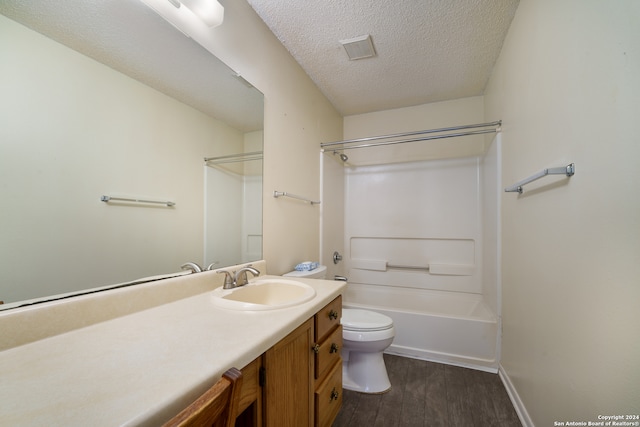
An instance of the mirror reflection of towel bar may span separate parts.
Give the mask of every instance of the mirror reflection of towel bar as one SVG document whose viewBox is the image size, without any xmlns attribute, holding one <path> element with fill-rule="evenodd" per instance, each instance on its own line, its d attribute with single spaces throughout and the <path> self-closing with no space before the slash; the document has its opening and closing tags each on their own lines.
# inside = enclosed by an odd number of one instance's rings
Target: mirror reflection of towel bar
<svg viewBox="0 0 640 427">
<path fill-rule="evenodd" d="M 136 203 L 159 204 L 166 205 L 167 207 L 171 207 L 175 206 L 175 202 L 168 201 L 148 200 L 128 198 L 123 198 L 107 196 L 103 195 L 100 200 L 104 202 L 115 201 L 119 201 Z"/>
</svg>

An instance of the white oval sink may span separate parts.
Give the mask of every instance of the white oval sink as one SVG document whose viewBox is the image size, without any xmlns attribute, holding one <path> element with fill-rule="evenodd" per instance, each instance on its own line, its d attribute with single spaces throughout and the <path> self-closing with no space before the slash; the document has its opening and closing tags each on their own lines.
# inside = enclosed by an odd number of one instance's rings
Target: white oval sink
<svg viewBox="0 0 640 427">
<path fill-rule="evenodd" d="M 218 288 L 213 291 L 213 301 L 215 306 L 234 310 L 257 311 L 279 309 L 294 306 L 311 300 L 316 294 L 315 290 L 310 286 L 304 283 L 298 281 L 276 278 L 278 279 L 259 279 L 252 281 L 248 284 L 234 289 L 228 289 Z"/>
</svg>

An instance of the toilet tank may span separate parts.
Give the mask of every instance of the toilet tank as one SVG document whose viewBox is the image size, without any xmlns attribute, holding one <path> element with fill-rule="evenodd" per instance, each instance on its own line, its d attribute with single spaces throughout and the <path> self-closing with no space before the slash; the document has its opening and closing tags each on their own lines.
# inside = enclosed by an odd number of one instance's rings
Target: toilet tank
<svg viewBox="0 0 640 427">
<path fill-rule="evenodd" d="M 326 279 L 326 273 L 327 267 L 323 265 L 319 265 L 318 267 L 312 270 L 306 271 L 299 271 L 295 270 L 285 274 L 282 276 L 291 277 L 305 278 L 316 279 Z"/>
</svg>

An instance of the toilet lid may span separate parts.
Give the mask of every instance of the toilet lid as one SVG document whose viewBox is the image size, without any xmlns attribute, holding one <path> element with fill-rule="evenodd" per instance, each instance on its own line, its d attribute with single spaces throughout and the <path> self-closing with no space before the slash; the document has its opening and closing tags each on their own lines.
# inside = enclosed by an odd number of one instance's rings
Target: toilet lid
<svg viewBox="0 0 640 427">
<path fill-rule="evenodd" d="M 388 329 L 393 326 L 393 320 L 387 316 L 373 311 L 357 309 L 344 309 L 343 307 L 341 322 L 344 329 L 354 331 L 376 331 Z"/>
</svg>

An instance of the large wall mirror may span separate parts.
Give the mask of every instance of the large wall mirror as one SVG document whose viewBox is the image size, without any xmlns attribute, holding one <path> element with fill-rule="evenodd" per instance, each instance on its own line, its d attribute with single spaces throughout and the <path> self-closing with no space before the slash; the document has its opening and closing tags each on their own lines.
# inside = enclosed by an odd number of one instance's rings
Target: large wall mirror
<svg viewBox="0 0 640 427">
<path fill-rule="evenodd" d="M 8 309 L 19 302 L 179 272 L 185 261 L 220 266 L 261 259 L 262 163 L 258 157 L 232 163 L 218 160 L 262 151 L 263 95 L 211 54 L 168 23 L 139 0 L 1 0 L 0 5 L 0 233 L 0 299 Z M 229 218 L 244 218 L 229 235 Z"/>
</svg>

